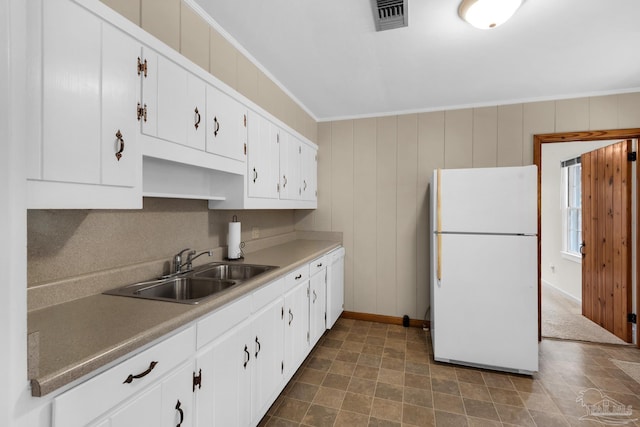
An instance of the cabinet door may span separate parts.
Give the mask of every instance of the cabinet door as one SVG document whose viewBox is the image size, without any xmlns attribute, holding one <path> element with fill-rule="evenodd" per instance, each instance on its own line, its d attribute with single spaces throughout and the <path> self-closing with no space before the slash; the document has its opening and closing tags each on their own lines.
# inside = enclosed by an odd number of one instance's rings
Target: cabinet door
<svg viewBox="0 0 640 427">
<path fill-rule="evenodd" d="M 95 16 L 72 2 L 59 0 L 48 0 L 43 2 L 43 119 L 42 127 L 43 143 L 42 151 L 43 155 L 42 176 L 44 180 L 51 181 L 96 184 L 100 183 L 100 125 L 101 21 Z"/>
<path fill-rule="evenodd" d="M 244 148 L 247 141 L 247 112 L 244 106 L 227 95 L 212 86 L 207 86 L 206 96 L 207 124 L 206 150 L 211 153 L 238 160 L 245 160 L 245 155 Z"/>
<path fill-rule="evenodd" d="M 305 144 L 301 144 L 302 150 L 302 166 L 301 170 L 302 178 L 302 199 L 305 200 L 312 201 L 317 199 L 317 150 L 314 148 Z"/>
<path fill-rule="evenodd" d="M 129 403 L 117 411 L 110 417 L 111 421 L 111 427 L 129 427 L 152 426 L 161 426 L 161 414 L 162 394 L 161 385 L 156 385 L 149 390 L 144 392 L 136 397 Z"/>
<path fill-rule="evenodd" d="M 190 147 L 204 151 L 205 147 L 206 127 L 205 123 L 206 117 L 206 86 L 205 82 L 192 74 L 188 74 L 187 83 L 187 102 L 184 116 L 185 120 L 185 125 L 187 129 L 187 136 L 186 145 Z"/>
<path fill-rule="evenodd" d="M 280 199 L 297 200 L 301 199 L 302 191 L 300 175 L 301 167 L 301 143 L 297 138 L 282 131 L 282 136 L 280 140 Z"/>
<path fill-rule="evenodd" d="M 267 120 L 258 114 L 250 111 L 248 117 L 247 168 L 247 191 L 248 197 L 278 199 L 279 148 L 278 140 L 279 136 L 279 129 L 273 125 Z"/>
<path fill-rule="evenodd" d="M 309 281 L 307 280 L 295 286 L 295 287 L 285 294 L 285 356 L 285 382 L 290 379 L 306 356 L 308 348 L 309 304 L 308 296 L 309 290 Z"/>
<path fill-rule="evenodd" d="M 162 390 L 161 422 L 160 427 L 174 427 L 178 425 L 181 427 L 190 427 L 194 426 L 194 414 L 195 416 L 193 401 L 194 400 L 192 387 L 193 381 L 193 371 L 194 363 L 189 361 L 179 368 L 162 382 L 161 390 Z"/>
<path fill-rule="evenodd" d="M 253 335 L 253 355 L 252 400 L 252 420 L 256 423 L 262 418 L 279 393 L 283 385 L 284 377 L 284 370 L 283 366 L 284 360 L 284 299 L 280 297 L 254 315 L 252 325 Z"/>
<path fill-rule="evenodd" d="M 247 320 L 230 331 L 217 340 L 198 357 L 197 366 L 198 372 L 202 371 L 202 383 L 201 388 L 197 390 L 197 410 L 198 426 L 248 426 L 251 421 L 251 371 L 253 360 L 250 329 L 250 324 Z"/>
<path fill-rule="evenodd" d="M 309 299 L 310 309 L 309 325 L 310 341 L 310 346 L 313 347 L 325 331 L 326 296 L 326 267 L 313 275 L 310 279 L 310 295 Z"/>
<path fill-rule="evenodd" d="M 185 144 L 187 132 L 186 120 L 187 112 L 190 108 L 187 105 L 187 78 L 188 74 L 186 70 L 159 54 L 157 64 L 157 137 L 170 141 Z"/>
<path fill-rule="evenodd" d="M 101 151 L 102 159 L 102 184 L 133 187 L 136 183 L 136 172 L 141 168 L 140 151 L 137 137 L 139 130 L 136 111 L 137 103 L 140 97 L 140 78 L 136 72 L 135 65 L 136 58 L 141 55 L 141 47 L 139 43 L 111 25 L 103 23 L 102 44 L 102 145 Z"/>
</svg>

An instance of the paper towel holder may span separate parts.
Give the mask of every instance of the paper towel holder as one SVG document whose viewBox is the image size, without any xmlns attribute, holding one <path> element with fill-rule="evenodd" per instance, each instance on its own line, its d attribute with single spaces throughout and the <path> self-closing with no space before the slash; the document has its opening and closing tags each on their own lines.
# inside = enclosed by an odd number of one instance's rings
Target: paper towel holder
<svg viewBox="0 0 640 427">
<path fill-rule="evenodd" d="M 245 242 L 241 241 L 239 243 L 240 256 L 235 258 L 230 258 L 227 253 L 227 256 L 223 258 L 226 261 L 240 261 L 244 260 L 244 254 L 242 249 L 245 247 Z M 233 215 L 232 218 L 232 222 L 234 223 L 238 222 L 237 215 Z"/>
</svg>

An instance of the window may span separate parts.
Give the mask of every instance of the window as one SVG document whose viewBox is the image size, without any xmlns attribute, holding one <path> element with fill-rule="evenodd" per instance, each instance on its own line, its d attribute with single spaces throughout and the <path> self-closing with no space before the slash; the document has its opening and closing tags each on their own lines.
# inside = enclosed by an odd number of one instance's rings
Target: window
<svg viewBox="0 0 640 427">
<path fill-rule="evenodd" d="M 563 196 L 562 207 L 563 239 L 563 252 L 572 259 L 581 260 L 580 247 L 582 243 L 582 223 L 581 200 L 581 170 L 580 157 L 562 162 L 562 192 Z"/>
</svg>

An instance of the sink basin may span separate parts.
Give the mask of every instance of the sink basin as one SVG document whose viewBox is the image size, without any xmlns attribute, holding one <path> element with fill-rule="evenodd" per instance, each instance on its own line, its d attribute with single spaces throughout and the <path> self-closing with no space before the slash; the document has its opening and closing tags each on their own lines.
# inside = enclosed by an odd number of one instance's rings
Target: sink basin
<svg viewBox="0 0 640 427">
<path fill-rule="evenodd" d="M 180 276 L 173 278 L 139 283 L 126 286 L 105 292 L 104 294 L 134 297 L 157 300 L 170 301 L 191 304 L 196 304 L 206 298 L 230 288 L 240 283 L 236 281 L 207 278 L 199 278 L 188 276 Z"/>
<path fill-rule="evenodd" d="M 229 288 L 237 284 L 237 282 L 228 280 L 208 279 L 189 277 L 178 277 L 157 284 L 153 284 L 136 290 L 134 294 L 141 297 L 157 299 L 165 299 L 181 301 L 192 300 L 198 300 Z"/>
<path fill-rule="evenodd" d="M 129 285 L 104 292 L 106 294 L 132 297 L 189 304 L 196 304 L 205 299 L 255 277 L 267 271 L 277 268 L 272 266 L 241 264 L 213 263 L 202 266 L 191 272 L 177 276 Z"/>
<path fill-rule="evenodd" d="M 219 264 L 206 266 L 195 273 L 194 272 L 194 277 L 205 278 L 215 278 L 213 279 L 244 281 L 252 278 L 267 271 L 271 270 L 278 267 L 272 266 L 241 264 Z"/>
</svg>

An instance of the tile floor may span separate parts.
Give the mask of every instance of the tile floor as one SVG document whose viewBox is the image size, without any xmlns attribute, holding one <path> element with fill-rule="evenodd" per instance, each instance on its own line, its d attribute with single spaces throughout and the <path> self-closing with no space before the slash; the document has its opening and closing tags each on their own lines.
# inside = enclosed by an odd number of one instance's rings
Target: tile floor
<svg viewBox="0 0 640 427">
<path fill-rule="evenodd" d="M 460 367 L 434 362 L 430 343 L 421 329 L 345 319 L 339 319 L 335 326 L 325 334 L 263 419 L 259 426 L 534 426 L 543 427 L 566 426 L 604 426 L 602 418 L 582 419 L 587 410 L 576 399 L 581 391 L 587 390 L 585 400 L 606 396 L 633 408 L 633 414 L 623 419 L 628 426 L 640 426 L 640 385 L 613 364 L 610 359 L 640 362 L 640 350 L 634 347 L 589 344 L 565 341 L 545 340 L 540 344 L 540 372 L 531 377 Z"/>
</svg>

